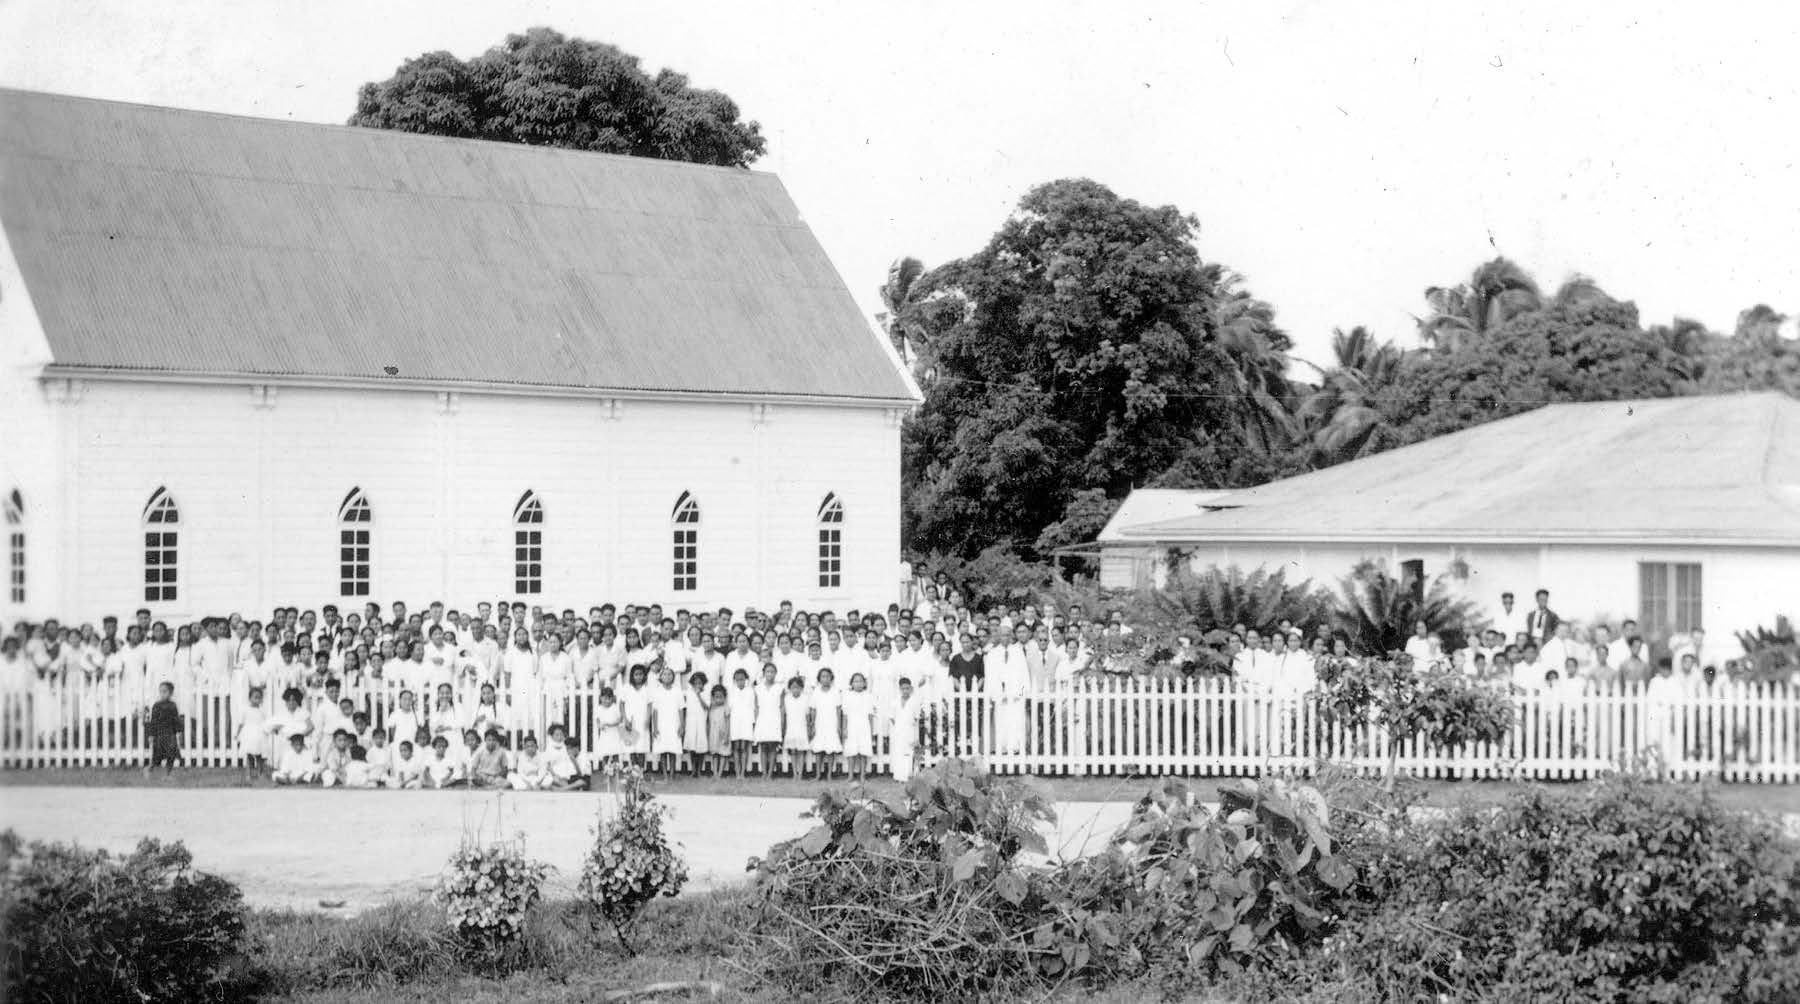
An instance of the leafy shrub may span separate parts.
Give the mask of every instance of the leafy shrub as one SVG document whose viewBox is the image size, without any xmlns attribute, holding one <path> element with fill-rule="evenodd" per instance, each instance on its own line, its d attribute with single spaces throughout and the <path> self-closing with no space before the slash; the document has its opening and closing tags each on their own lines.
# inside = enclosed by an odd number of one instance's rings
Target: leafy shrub
<svg viewBox="0 0 1800 1004">
<path fill-rule="evenodd" d="M 1212 567 L 1199 574 L 1188 570 L 1184 564 L 1170 574 L 1163 588 L 1147 594 L 1152 618 L 1204 634 L 1215 631 L 1229 631 L 1240 625 L 1266 633 L 1286 619 L 1311 637 L 1330 622 L 1333 606 L 1333 596 L 1308 581 L 1290 583 L 1280 567 L 1272 572 L 1261 566 L 1247 574 L 1237 567 Z"/>
<path fill-rule="evenodd" d="M 1403 656 L 1396 659 L 1324 659 L 1317 664 L 1318 686 L 1313 695 L 1325 722 L 1355 729 L 1378 721 L 1389 739 L 1388 777 L 1391 788 L 1401 744 L 1420 736 L 1431 747 L 1454 750 L 1475 742 L 1502 742 L 1515 723 L 1516 709 L 1509 696 L 1442 665 L 1421 665 Z"/>
<path fill-rule="evenodd" d="M 590 909 L 590 918 L 596 929 L 604 920 L 627 952 L 634 954 L 626 933 L 648 904 L 659 896 L 675 897 L 687 880 L 686 866 L 662 830 L 667 809 L 656 803 L 653 795 L 644 787 L 641 767 L 612 765 L 607 770 L 619 808 L 609 819 L 605 806 L 595 832 L 595 844 L 585 860 L 578 892 Z"/>
<path fill-rule="evenodd" d="M 526 859 L 522 841 L 483 844 L 467 836 L 461 848 L 452 856 L 435 889 L 435 899 L 445 907 L 449 927 L 456 937 L 488 970 L 507 971 L 520 965 L 519 951 L 529 912 L 538 901 L 551 866 Z"/>
<path fill-rule="evenodd" d="M 1734 661 L 1730 667 L 1730 678 L 1743 683 L 1786 683 L 1795 679 L 1800 672 L 1800 645 L 1788 617 L 1778 616 L 1773 628 L 1759 626 L 1753 631 L 1741 631 L 1735 636 L 1747 655 L 1744 659 Z"/>
<path fill-rule="evenodd" d="M 919 559 L 918 570 L 921 574 L 934 578 L 940 574 L 946 575 L 971 608 L 981 610 L 1002 602 L 1014 606 L 1036 601 L 1053 589 L 1060 576 L 1050 563 L 1029 561 L 1005 542 L 986 547 L 971 559 L 936 551 Z"/>
<path fill-rule="evenodd" d="M 1496 810 L 1466 810 L 1417 825 L 1370 860 L 1363 912 L 1342 929 L 1329 963 L 1391 1000 L 1446 993 L 1451 999 L 1605 1001 L 1792 1001 L 1800 998 L 1800 852 L 1772 820 L 1723 809 L 1707 790 L 1622 777 L 1573 791 L 1530 788 Z"/>
<path fill-rule="evenodd" d="M 1353 866 L 1334 852 L 1329 808 L 1318 789 L 1271 780 L 1238 782 L 1221 788 L 1219 809 L 1209 810 L 1183 780 L 1162 781 L 1138 802 L 1106 853 L 1065 865 L 1054 877 L 1054 884 L 1067 893 L 1051 935 L 1077 939 L 1077 956 L 1112 977 L 1159 973 L 1184 979 L 1235 973 L 1299 952 L 1322 939 L 1338 918 L 1337 901 L 1356 878 Z M 1060 923 L 1065 917 L 1087 921 L 1079 926 Z M 1083 929 L 1105 937 L 1082 940 Z"/>
<path fill-rule="evenodd" d="M 1047 798 L 1029 782 L 990 775 L 978 765 L 949 758 L 915 775 L 900 791 L 877 799 L 830 791 L 820 795 L 810 816 L 818 821 L 803 837 L 774 845 L 766 857 L 752 860 L 763 914 L 753 930 L 763 977 L 798 996 L 816 997 L 838 988 L 847 996 L 973 999 L 1036 980 L 1045 957 L 1062 958 L 1058 951 L 1034 951 L 1029 935 L 1039 914 L 1031 900 L 1033 875 L 1015 860 L 1022 851 L 1046 852 L 1038 825 L 1054 819 Z"/>
<path fill-rule="evenodd" d="M 1384 561 L 1366 560 L 1358 564 L 1340 583 L 1342 597 L 1332 616 L 1335 630 L 1344 637 L 1352 651 L 1372 655 L 1384 655 L 1401 651 L 1418 621 L 1426 622 L 1429 632 L 1441 638 L 1446 652 L 1462 647 L 1468 635 L 1486 625 L 1474 602 L 1454 594 L 1440 576 L 1427 585 L 1389 575 Z"/>
<path fill-rule="evenodd" d="M 121 856 L 62 843 L 20 842 L 9 831 L 0 843 L 6 871 L 0 881 L 0 903 L 4 912 L 6 982 L 11 1000 L 88 1002 L 157 1000 L 216 1001 L 244 999 L 248 992 L 238 962 L 245 926 L 245 911 L 237 885 L 219 876 L 191 870 L 192 857 L 182 844 L 143 839 L 132 853 Z"/>
</svg>

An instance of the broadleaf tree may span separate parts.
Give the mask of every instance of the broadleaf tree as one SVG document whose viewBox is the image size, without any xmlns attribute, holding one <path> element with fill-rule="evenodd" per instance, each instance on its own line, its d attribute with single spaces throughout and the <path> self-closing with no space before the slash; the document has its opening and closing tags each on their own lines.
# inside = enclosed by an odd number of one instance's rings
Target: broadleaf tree
<svg viewBox="0 0 1800 1004">
<path fill-rule="evenodd" d="M 1212 450 L 1193 470 L 1200 481 L 1224 481 L 1237 455 L 1258 450 L 1248 427 L 1267 437 L 1271 426 L 1253 415 L 1261 404 L 1246 393 L 1237 360 L 1219 337 L 1220 298 L 1229 292 L 1222 270 L 1203 264 L 1193 243 L 1198 221 L 1174 207 L 1143 205 L 1088 179 L 1066 179 L 1034 187 L 983 250 L 932 269 L 914 283 L 898 320 L 915 340 L 925 401 L 907 425 L 902 443 L 905 537 L 911 552 L 973 555 L 995 544 L 1009 544 L 1027 556 L 1094 526 L 1111 501 L 1158 478 L 1190 452 Z M 1259 355 L 1280 357 L 1286 336 L 1262 340 Z"/>
<path fill-rule="evenodd" d="M 691 87 L 685 75 L 666 69 L 651 77 L 635 57 L 609 44 L 568 37 L 542 26 L 509 36 L 505 42 L 466 62 L 445 51 L 428 52 L 404 62 L 389 79 L 363 84 L 350 125 L 631 155 L 745 168 L 766 150 L 758 122 L 742 120 L 736 103 L 722 92 Z"/>
</svg>

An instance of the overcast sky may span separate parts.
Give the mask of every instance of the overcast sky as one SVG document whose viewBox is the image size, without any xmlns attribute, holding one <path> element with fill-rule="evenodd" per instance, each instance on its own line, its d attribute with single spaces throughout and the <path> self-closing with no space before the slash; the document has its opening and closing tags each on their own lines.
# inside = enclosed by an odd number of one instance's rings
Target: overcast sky
<svg viewBox="0 0 1800 1004">
<path fill-rule="evenodd" d="M 1143 4 L 1059 2 L 788 3 L 687 1 L 682 4 L 412 0 L 0 0 L 0 85 L 308 121 L 343 122 L 363 81 L 388 77 L 403 59 L 438 48 L 469 58 L 513 32 L 539 24 L 614 45 L 732 95 L 767 134 L 771 152 L 756 166 L 779 173 L 862 304 L 873 313 L 888 262 L 907 253 L 933 264 L 977 250 L 1030 185 L 1059 177 L 1088 175 L 1137 200 L 1174 204 L 1200 218 L 1202 254 L 1242 271 L 1298 340 L 1299 356 L 1325 362 L 1331 328 L 1362 323 L 1411 345 L 1424 286 L 1457 282 L 1496 249 L 1527 265 L 1547 287 L 1578 270 L 1639 305 L 1647 324 L 1681 313 L 1729 330 L 1739 309 L 1760 301 L 1800 314 L 1800 72 L 1800 4 L 1608 3 Z"/>
</svg>

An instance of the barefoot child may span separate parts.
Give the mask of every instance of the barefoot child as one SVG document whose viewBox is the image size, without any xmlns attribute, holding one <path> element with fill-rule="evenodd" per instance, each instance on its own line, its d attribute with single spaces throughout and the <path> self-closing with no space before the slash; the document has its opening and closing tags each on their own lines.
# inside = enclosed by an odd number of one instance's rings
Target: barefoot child
<svg viewBox="0 0 1800 1004">
<path fill-rule="evenodd" d="M 759 753 L 759 769 L 765 781 L 773 781 L 776 757 L 783 739 L 783 706 L 784 688 L 777 680 L 778 668 L 774 662 L 767 662 L 762 668 L 762 679 L 755 687 L 755 707 L 754 740 Z"/>
<path fill-rule="evenodd" d="M 807 755 L 811 745 L 809 730 L 809 703 L 799 676 L 789 679 L 782 705 L 784 724 L 783 743 L 791 758 L 790 775 L 796 779 L 807 774 Z"/>
<path fill-rule="evenodd" d="M 173 698 L 174 690 L 172 683 L 163 682 L 158 685 L 158 699 L 148 711 L 147 734 L 151 744 L 152 754 L 150 765 L 145 768 L 144 773 L 148 777 L 157 765 L 164 766 L 165 776 L 171 774 L 174 766 L 181 760 L 180 737 L 183 727 L 182 717 Z"/>
<path fill-rule="evenodd" d="M 843 753 L 848 764 L 851 782 L 860 784 L 865 780 L 868 760 L 872 756 L 875 706 L 873 696 L 867 689 L 867 682 L 862 673 L 852 673 L 849 682 L 849 691 L 842 696 L 842 704 L 845 727 Z"/>
<path fill-rule="evenodd" d="M 734 672 L 727 700 L 730 745 L 733 753 L 735 776 L 741 780 L 747 777 L 750 753 L 755 741 L 756 691 L 749 686 L 749 673 L 741 668 Z"/>
<path fill-rule="evenodd" d="M 700 777 L 709 752 L 708 731 L 709 701 L 707 691 L 707 678 L 704 672 L 697 671 L 690 674 L 683 704 L 683 746 L 686 753 L 691 775 L 696 778 Z"/>
<path fill-rule="evenodd" d="M 432 756 L 425 762 L 423 774 L 423 787 L 442 789 L 456 786 L 462 780 L 462 765 L 449 753 L 449 741 L 447 736 L 440 734 L 432 738 L 431 743 Z"/>
<path fill-rule="evenodd" d="M 812 694 L 811 711 L 813 737 L 812 748 L 819 761 L 818 771 L 820 779 L 829 779 L 835 775 L 838 755 L 843 752 L 842 689 L 835 686 L 835 673 L 827 667 L 819 670 L 817 674 L 818 685 Z"/>
<path fill-rule="evenodd" d="M 310 784 L 318 778 L 318 764 L 313 752 L 306 744 L 307 735 L 300 732 L 291 732 L 287 738 L 289 747 L 282 755 L 272 775 L 275 784 L 284 786 L 289 785 Z"/>
<path fill-rule="evenodd" d="M 512 789 L 522 791 L 533 791 L 549 789 L 555 780 L 548 770 L 547 758 L 540 756 L 537 739 L 534 735 L 527 734 L 522 741 L 522 750 L 514 759 L 508 781 Z"/>
<path fill-rule="evenodd" d="M 367 747 L 365 760 L 368 766 L 368 777 L 371 787 L 384 788 L 390 786 L 394 781 L 393 758 L 393 750 L 387 743 L 387 731 L 383 728 L 375 728 L 370 735 L 371 746 Z"/>
<path fill-rule="evenodd" d="M 413 742 L 403 740 L 398 744 L 394 768 L 394 786 L 401 789 L 417 789 L 423 787 L 425 766 L 423 759 L 415 755 L 415 746 Z"/>
<path fill-rule="evenodd" d="M 686 692 L 677 686 L 674 669 L 664 666 L 660 672 L 657 685 L 650 691 L 651 751 L 655 756 L 662 775 L 666 779 L 674 776 L 682 749 L 681 721 L 686 699 Z"/>
<path fill-rule="evenodd" d="M 269 716 L 264 706 L 264 687 L 253 686 L 248 690 L 247 701 L 248 705 L 239 724 L 237 746 L 244 759 L 245 779 L 250 780 L 261 776 L 268 764 L 268 755 L 270 747 L 268 729 Z"/>
<path fill-rule="evenodd" d="M 914 771 L 921 710 L 921 698 L 915 692 L 910 678 L 902 677 L 897 682 L 899 700 L 892 729 L 890 752 L 890 769 L 895 780 L 902 782 L 909 781 Z"/>
<path fill-rule="evenodd" d="M 715 777 L 721 777 L 732 748 L 730 730 L 727 688 L 722 683 L 711 686 L 710 704 L 705 713 L 706 730 L 712 771 Z"/>
</svg>

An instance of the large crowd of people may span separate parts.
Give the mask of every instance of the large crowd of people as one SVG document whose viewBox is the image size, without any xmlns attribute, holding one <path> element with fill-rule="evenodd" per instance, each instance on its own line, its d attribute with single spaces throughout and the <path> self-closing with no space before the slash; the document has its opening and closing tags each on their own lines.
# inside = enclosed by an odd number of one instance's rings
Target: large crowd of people
<svg viewBox="0 0 1800 1004">
<path fill-rule="evenodd" d="M 177 762 L 195 710 L 210 745 L 232 744 L 249 770 L 279 782 L 334 786 L 572 788 L 609 763 L 635 762 L 657 771 L 770 778 L 780 773 L 860 777 L 877 758 L 901 776 L 956 723 L 943 707 L 956 690 L 980 689 L 993 700 L 992 749 L 1016 752 L 1037 720 L 1026 699 L 1079 677 L 1140 667 L 1123 613 L 1033 603 L 971 611 L 952 587 L 930 582 L 915 605 L 876 611 L 799 611 L 786 601 L 773 610 L 668 610 L 657 604 L 551 609 L 509 600 L 450 609 L 443 604 L 275 609 L 265 621 L 232 614 L 171 627 L 143 609 L 127 622 L 15 624 L 0 640 L 0 694 L 9 695 L 4 726 L 15 739 L 103 742 L 141 734 L 164 769 Z M 1509 593 L 1494 625 L 1453 652 L 1421 621 L 1404 647 L 1410 658 L 1456 666 L 1475 678 L 1524 691 L 1564 695 L 1619 682 L 1645 683 L 1652 697 L 1703 693 L 1719 675 L 1721 656 L 1700 630 L 1670 637 L 1653 653 L 1632 622 L 1576 628 L 1553 612 L 1541 590 L 1532 609 L 1516 612 Z M 1297 696 L 1315 688 L 1322 659 L 1354 655 L 1347 637 L 1305 633 L 1284 622 L 1265 632 L 1241 626 L 1210 638 L 1183 636 L 1160 671 L 1190 675 L 1219 671 L 1252 691 Z"/>
<path fill-rule="evenodd" d="M 226 730 L 248 766 L 280 782 L 335 785 L 569 787 L 608 762 L 635 761 L 655 770 L 771 777 L 780 769 L 823 776 L 861 776 L 878 750 L 904 776 L 922 736 L 929 742 L 943 701 L 957 685 L 987 689 L 1005 703 L 996 726 L 1000 748 L 1017 747 L 1025 729 L 1024 697 L 1089 670 L 1110 637 L 1129 632 L 1119 616 L 1029 605 L 974 613 L 934 584 L 912 608 L 801 612 L 785 601 L 773 610 L 665 610 L 660 604 L 591 607 L 585 614 L 499 601 L 456 610 L 442 604 L 277 609 L 263 622 L 233 614 L 170 627 L 146 609 L 127 622 L 16 624 L 0 643 L 0 692 L 38 698 L 9 704 L 9 729 L 90 740 L 115 734 L 108 720 L 140 711 L 157 767 L 174 762 L 185 716 L 210 701 L 205 727 Z"/>
</svg>

